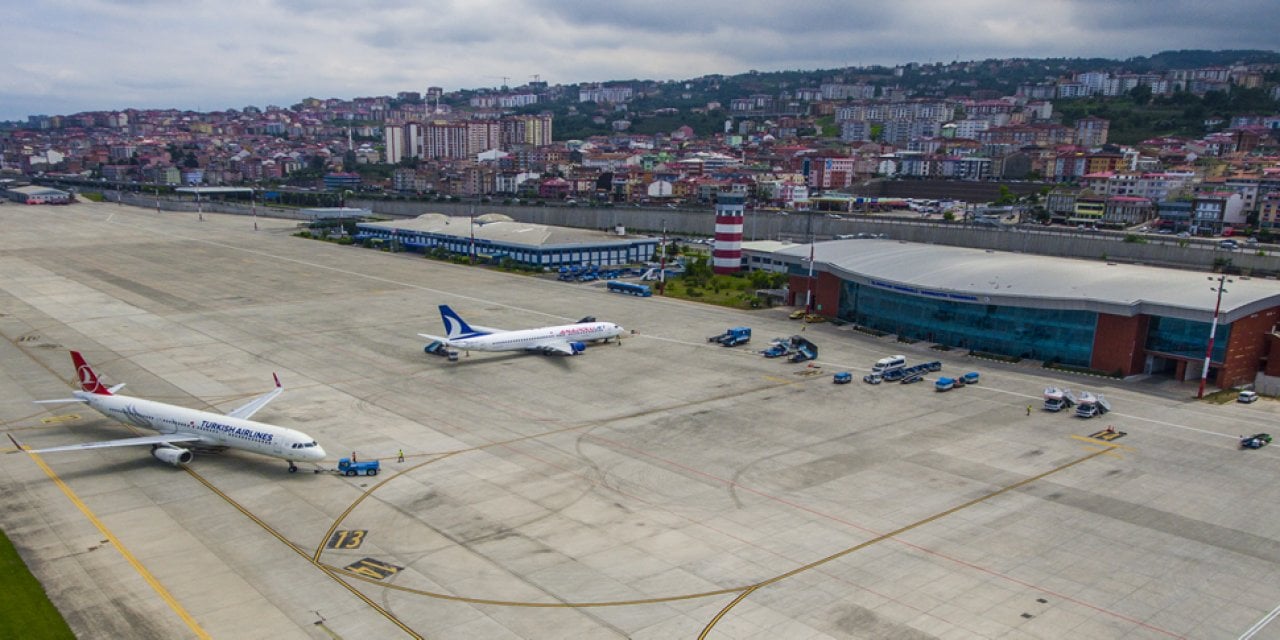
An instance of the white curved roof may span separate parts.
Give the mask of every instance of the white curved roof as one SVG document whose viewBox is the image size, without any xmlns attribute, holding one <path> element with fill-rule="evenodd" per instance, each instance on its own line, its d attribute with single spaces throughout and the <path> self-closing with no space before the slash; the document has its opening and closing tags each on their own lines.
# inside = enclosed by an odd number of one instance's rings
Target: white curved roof
<svg viewBox="0 0 1280 640">
<path fill-rule="evenodd" d="M 1038 308 L 1083 310 L 1126 316 L 1144 314 L 1209 322 L 1213 317 L 1219 274 L 1156 267 L 874 239 L 825 241 L 814 245 L 815 268 L 863 284 L 921 296 L 965 302 Z M 1280 280 L 1229 276 L 1222 299 L 1221 322 L 1230 322 L 1265 309 L 1280 306 Z M 774 255 L 794 264 L 807 264 L 811 246 L 804 244 L 779 250 Z"/>
<path fill-rule="evenodd" d="M 512 221 L 509 217 L 499 214 L 489 214 L 476 218 L 474 225 L 471 218 L 464 216 L 449 216 L 437 213 L 426 213 L 415 218 L 374 223 L 361 223 L 362 228 L 378 228 L 390 231 L 429 233 L 465 238 L 473 235 L 477 239 L 506 244 L 540 247 L 551 247 L 585 245 L 629 244 L 637 240 L 638 236 L 624 236 L 600 231 Z M 489 221 L 481 223 L 482 218 Z"/>
</svg>

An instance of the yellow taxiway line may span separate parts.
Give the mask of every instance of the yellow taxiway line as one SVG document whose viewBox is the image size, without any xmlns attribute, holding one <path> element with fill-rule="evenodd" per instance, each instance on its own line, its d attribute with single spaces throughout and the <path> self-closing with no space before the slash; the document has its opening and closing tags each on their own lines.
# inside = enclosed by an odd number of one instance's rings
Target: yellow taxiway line
<svg viewBox="0 0 1280 640">
<path fill-rule="evenodd" d="M 46 474 L 64 494 L 118 551 L 124 558 L 191 630 L 198 638 L 211 639 L 210 635 L 202 629 L 196 621 L 185 609 L 149 571 L 121 542 L 58 475 L 38 455 L 28 452 L 29 456 Z"/>
</svg>

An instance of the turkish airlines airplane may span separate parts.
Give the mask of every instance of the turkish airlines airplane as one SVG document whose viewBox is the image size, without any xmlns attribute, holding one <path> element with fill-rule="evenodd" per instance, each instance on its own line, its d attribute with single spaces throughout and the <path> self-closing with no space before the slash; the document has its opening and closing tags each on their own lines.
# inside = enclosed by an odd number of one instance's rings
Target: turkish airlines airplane
<svg viewBox="0 0 1280 640">
<path fill-rule="evenodd" d="M 584 321 L 572 324 L 521 330 L 506 331 L 487 327 L 471 327 L 447 305 L 438 305 L 447 335 L 443 337 L 424 334 L 417 335 L 440 343 L 446 347 L 468 351 L 509 351 L 520 350 L 533 351 L 548 355 L 575 355 L 585 350 L 586 343 L 592 341 L 607 341 L 611 338 L 620 340 L 624 329 L 617 324 L 608 322 Z"/>
<path fill-rule="evenodd" d="M 81 402 L 118 421 L 158 432 L 158 435 L 86 443 L 27 451 L 37 453 L 86 450 L 111 447 L 150 445 L 152 456 L 171 465 L 180 466 L 190 462 L 194 456 L 190 447 L 215 449 L 238 449 L 289 461 L 289 472 L 297 472 L 295 461 L 316 462 L 325 458 L 325 451 L 313 438 L 299 431 L 253 421 L 248 419 L 284 391 L 276 376 L 275 388 L 225 415 L 115 394 L 124 384 L 106 388 L 78 351 L 70 351 L 81 389 L 73 392 L 73 398 L 37 401 L 41 403 Z M 25 449 L 9 436 L 19 450 Z"/>
</svg>

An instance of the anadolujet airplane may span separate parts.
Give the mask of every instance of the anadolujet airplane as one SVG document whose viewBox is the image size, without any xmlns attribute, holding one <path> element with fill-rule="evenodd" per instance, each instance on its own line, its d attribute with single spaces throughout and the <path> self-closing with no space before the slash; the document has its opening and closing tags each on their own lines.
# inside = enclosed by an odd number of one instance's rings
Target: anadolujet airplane
<svg viewBox="0 0 1280 640">
<path fill-rule="evenodd" d="M 81 389 L 72 392 L 73 398 L 35 401 L 39 403 L 84 403 L 103 414 L 121 422 L 156 431 L 159 435 L 128 438 L 32 450 L 26 449 L 10 436 L 16 448 L 33 453 L 76 451 L 111 447 L 151 445 L 152 456 L 176 467 L 192 461 L 192 450 L 181 445 L 218 450 L 238 449 L 289 461 L 289 472 L 297 472 L 295 461 L 316 462 L 325 458 L 325 451 L 314 439 L 300 431 L 253 421 L 248 419 L 284 391 L 276 375 L 275 388 L 225 415 L 116 394 L 124 383 L 106 388 L 78 351 L 70 351 Z"/>
<path fill-rule="evenodd" d="M 615 323 L 586 320 L 572 324 L 521 330 L 506 331 L 487 327 L 471 327 L 447 305 L 438 305 L 447 335 L 442 337 L 425 334 L 418 335 L 440 343 L 449 348 L 467 351 L 533 351 L 548 355 L 576 355 L 584 351 L 587 342 L 597 341 L 620 340 L 624 329 Z"/>
</svg>

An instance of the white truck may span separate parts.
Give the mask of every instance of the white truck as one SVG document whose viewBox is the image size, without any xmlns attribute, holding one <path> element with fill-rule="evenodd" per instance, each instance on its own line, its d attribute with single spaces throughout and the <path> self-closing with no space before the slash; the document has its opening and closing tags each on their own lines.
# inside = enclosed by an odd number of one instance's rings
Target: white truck
<svg viewBox="0 0 1280 640">
<path fill-rule="evenodd" d="M 878 360 L 873 366 L 871 370 L 872 374 L 883 374 L 893 370 L 905 368 L 906 360 L 904 355 L 895 355 Z"/>
<path fill-rule="evenodd" d="M 1073 393 L 1068 389 L 1062 389 L 1055 387 L 1049 387 L 1044 390 L 1043 397 L 1043 409 L 1050 412 L 1058 412 L 1065 408 L 1069 408 L 1077 404 L 1077 400 Z"/>
<path fill-rule="evenodd" d="M 1076 411 L 1077 417 L 1086 418 L 1086 419 L 1103 414 L 1111 410 L 1111 406 L 1105 397 L 1085 391 L 1079 396 Z"/>
</svg>

